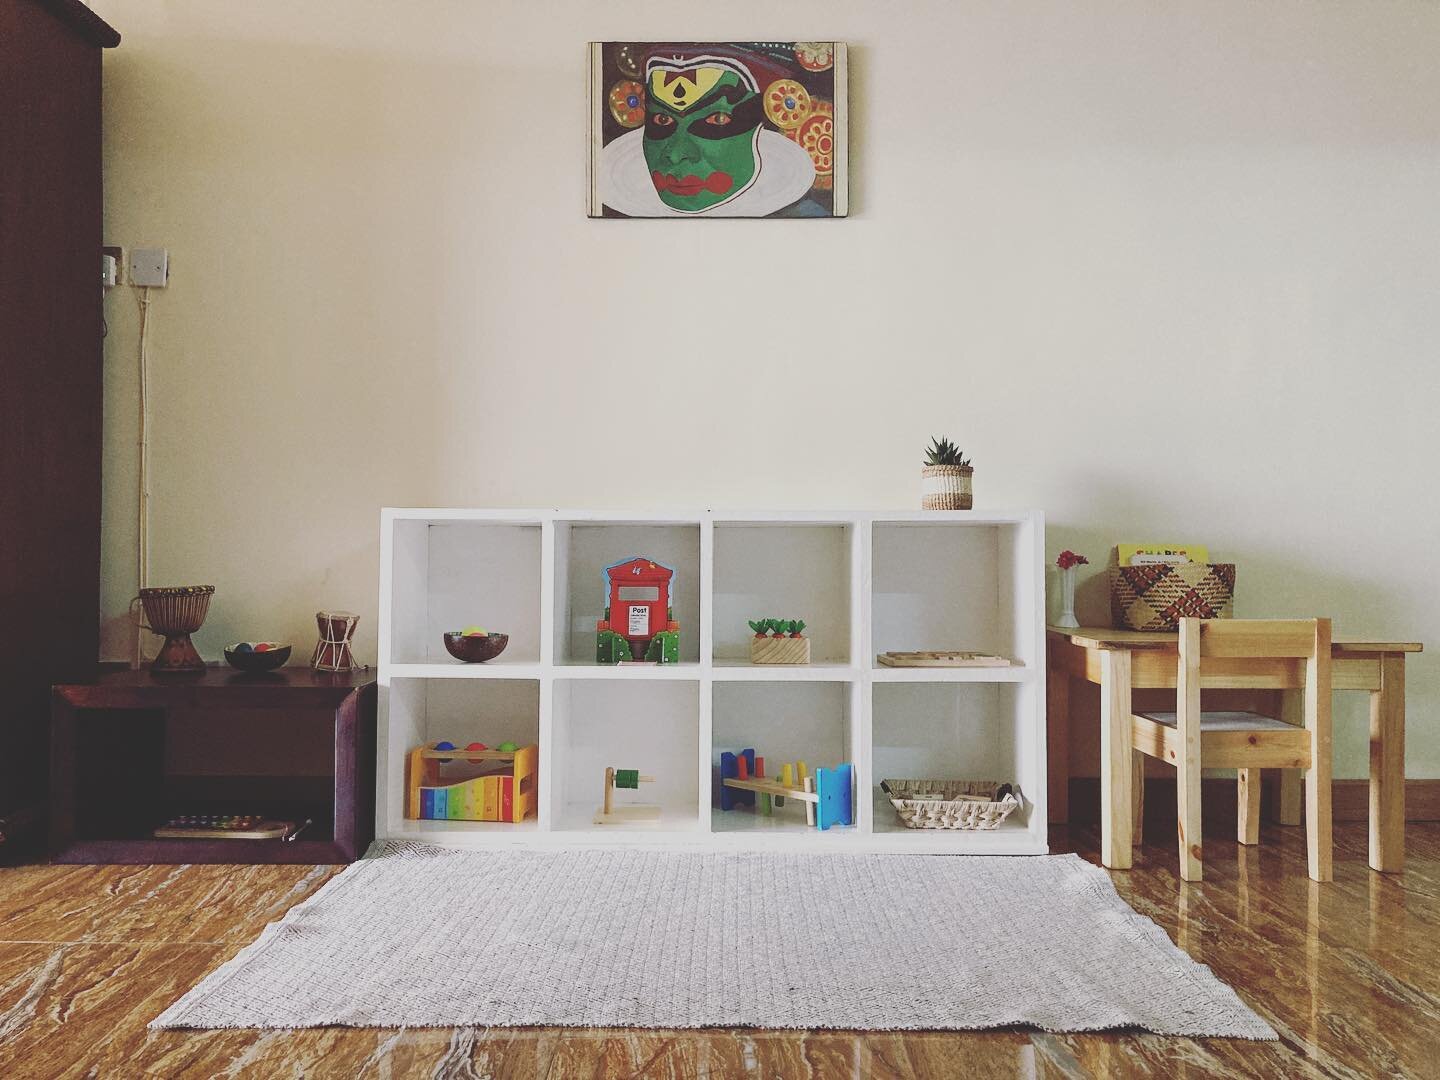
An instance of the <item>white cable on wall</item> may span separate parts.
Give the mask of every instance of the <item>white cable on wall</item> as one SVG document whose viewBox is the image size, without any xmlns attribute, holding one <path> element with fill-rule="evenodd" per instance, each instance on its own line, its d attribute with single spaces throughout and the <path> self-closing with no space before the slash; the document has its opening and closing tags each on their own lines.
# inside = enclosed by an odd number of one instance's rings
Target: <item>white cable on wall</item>
<svg viewBox="0 0 1440 1080">
<path fill-rule="evenodd" d="M 150 290 L 147 286 L 139 289 L 137 296 L 140 314 L 139 330 L 138 383 L 139 408 L 138 412 L 137 571 L 137 593 L 148 586 L 149 544 L 148 526 L 149 522 L 148 423 L 148 328 L 150 297 Z M 137 603 L 133 608 L 135 627 L 133 667 L 137 668 L 143 663 L 143 608 Z"/>
</svg>

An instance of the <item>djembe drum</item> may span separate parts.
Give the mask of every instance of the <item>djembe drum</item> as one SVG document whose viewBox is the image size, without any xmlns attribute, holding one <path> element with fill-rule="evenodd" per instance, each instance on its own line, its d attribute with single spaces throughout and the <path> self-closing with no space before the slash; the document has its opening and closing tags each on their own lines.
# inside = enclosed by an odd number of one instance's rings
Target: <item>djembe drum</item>
<svg viewBox="0 0 1440 1080">
<path fill-rule="evenodd" d="M 351 640 L 360 616 L 346 612 L 320 612 L 316 613 L 319 640 L 312 655 L 311 666 L 317 671 L 348 672 L 356 668 L 351 646 Z"/>
<path fill-rule="evenodd" d="M 151 670 L 156 673 L 175 673 L 204 671 L 205 663 L 192 644 L 189 636 L 203 625 L 215 586 L 197 586 L 141 588 L 138 597 L 148 624 L 144 628 L 164 637 L 165 641 L 151 665 Z"/>
</svg>

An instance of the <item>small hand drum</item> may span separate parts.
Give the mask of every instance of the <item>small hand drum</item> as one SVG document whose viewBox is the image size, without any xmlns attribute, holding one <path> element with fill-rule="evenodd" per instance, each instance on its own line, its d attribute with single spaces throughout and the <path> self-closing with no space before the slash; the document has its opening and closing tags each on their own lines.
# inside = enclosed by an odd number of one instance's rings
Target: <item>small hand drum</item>
<svg viewBox="0 0 1440 1080">
<path fill-rule="evenodd" d="M 203 625 L 215 587 L 211 585 L 198 586 L 142 588 L 138 597 L 148 623 L 145 628 L 165 637 L 165 641 L 151 665 L 151 671 L 158 673 L 169 673 L 203 671 L 205 663 L 192 644 L 189 636 Z"/>
<path fill-rule="evenodd" d="M 312 656 L 311 667 L 317 671 L 346 672 L 353 670 L 358 666 L 354 660 L 350 640 L 355 631 L 359 616 L 348 612 L 330 612 L 322 611 L 315 614 L 320 637 Z"/>
</svg>

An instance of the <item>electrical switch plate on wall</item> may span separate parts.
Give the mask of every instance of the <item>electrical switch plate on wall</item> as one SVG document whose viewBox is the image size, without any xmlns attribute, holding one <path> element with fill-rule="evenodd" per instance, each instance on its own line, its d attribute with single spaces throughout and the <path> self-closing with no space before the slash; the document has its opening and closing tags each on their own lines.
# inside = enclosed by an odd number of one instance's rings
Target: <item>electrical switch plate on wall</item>
<svg viewBox="0 0 1440 1080">
<path fill-rule="evenodd" d="M 129 275 L 131 284 L 138 287 L 150 286 L 155 287 L 163 287 L 167 284 L 168 272 L 168 250 L 163 248 L 135 248 L 131 250 Z"/>
</svg>

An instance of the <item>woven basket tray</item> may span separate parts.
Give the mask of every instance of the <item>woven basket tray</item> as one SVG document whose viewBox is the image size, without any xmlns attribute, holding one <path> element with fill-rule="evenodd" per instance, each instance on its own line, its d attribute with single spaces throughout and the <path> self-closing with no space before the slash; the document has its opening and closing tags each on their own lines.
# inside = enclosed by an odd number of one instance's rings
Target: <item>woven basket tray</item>
<svg viewBox="0 0 1440 1080">
<path fill-rule="evenodd" d="M 926 779 L 885 779 L 881 785 L 901 820 L 910 829 L 931 829 L 994 830 L 1020 805 L 1023 797 L 1017 785 L 1009 785 L 1011 791 L 997 799 L 998 790 L 1004 785 L 994 781 L 939 780 Z M 984 801 L 960 800 L 961 795 L 980 796 Z M 914 797 L 929 795 L 929 799 Z"/>
<path fill-rule="evenodd" d="M 1181 617 L 1195 617 L 1205 619 L 1231 617 L 1236 576 L 1235 564 L 1190 564 L 1176 565 L 1110 566 L 1112 617 L 1116 625 L 1143 631 L 1175 630 Z"/>
</svg>

